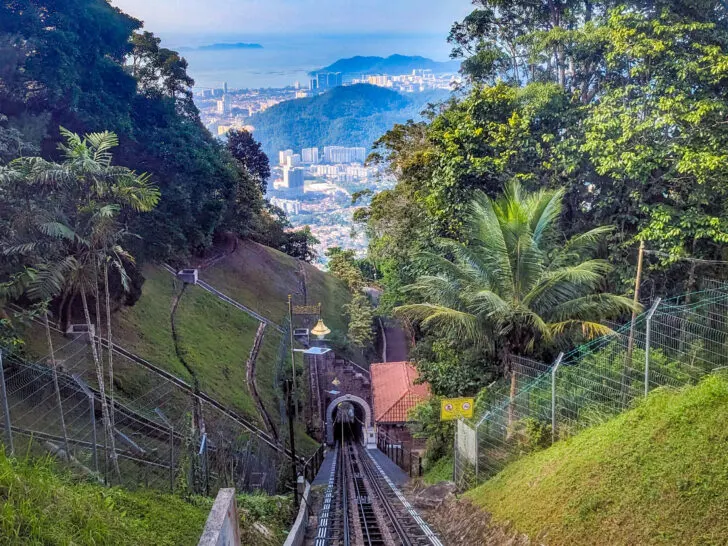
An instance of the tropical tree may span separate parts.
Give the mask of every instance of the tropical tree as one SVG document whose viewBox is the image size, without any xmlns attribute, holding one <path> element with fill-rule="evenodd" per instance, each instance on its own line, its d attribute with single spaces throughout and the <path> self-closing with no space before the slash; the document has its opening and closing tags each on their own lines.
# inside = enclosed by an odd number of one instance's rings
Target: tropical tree
<svg viewBox="0 0 728 546">
<path fill-rule="evenodd" d="M 633 310 L 633 304 L 628 298 L 599 291 L 611 266 L 605 260 L 589 258 L 601 236 L 611 231 L 608 227 L 597 228 L 564 241 L 555 227 L 562 210 L 563 190 L 526 193 L 517 182 L 510 182 L 501 197 L 494 200 L 479 192 L 471 204 L 464 231 L 465 243 L 447 238 L 439 242 L 444 253 L 422 252 L 417 259 L 426 272 L 407 288 L 419 301 L 396 308 L 395 312 L 411 319 L 425 330 L 446 338 L 465 339 L 482 346 L 497 360 L 502 373 L 511 375 L 511 395 L 515 396 L 516 378 L 510 356 L 531 354 L 539 344 L 551 344 L 576 337 L 589 338 L 611 332 L 601 319 L 618 316 Z"/>
<path fill-rule="evenodd" d="M 147 175 L 139 175 L 124 167 L 113 165 L 111 150 L 119 144 L 116 135 L 108 132 L 90 134 L 83 137 L 61 128 L 65 141 L 59 148 L 65 159 L 63 163 L 52 163 L 39 158 L 19 158 L 0 170 L 0 183 L 4 192 L 16 205 L 12 244 L 3 244 L 3 253 L 13 258 L 30 272 L 25 291 L 30 298 L 39 301 L 50 301 L 62 295 L 79 294 L 82 303 L 84 318 L 89 331 L 97 335 L 89 337 L 101 400 L 103 418 L 113 464 L 118 477 L 119 469 L 116 457 L 113 426 L 113 363 L 109 269 L 116 270 L 123 288 L 127 286 L 126 266 L 133 263 L 133 259 L 119 244 L 128 233 L 121 222 L 123 213 L 150 211 L 159 201 L 159 191 L 151 184 Z M 109 382 L 110 410 L 107 402 L 103 360 L 101 300 L 100 284 L 104 291 Z M 95 325 L 90 317 L 89 295 L 95 299 Z"/>
</svg>

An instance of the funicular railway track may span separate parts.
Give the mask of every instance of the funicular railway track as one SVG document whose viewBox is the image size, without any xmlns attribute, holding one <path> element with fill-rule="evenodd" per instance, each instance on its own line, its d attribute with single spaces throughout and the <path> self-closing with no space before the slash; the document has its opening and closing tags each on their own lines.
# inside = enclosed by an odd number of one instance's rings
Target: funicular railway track
<svg viewBox="0 0 728 546">
<path fill-rule="evenodd" d="M 319 519 L 319 526 L 314 546 L 424 546 L 429 545 L 442 546 L 441 542 L 404 498 L 378 465 L 358 442 L 342 434 L 342 439 L 337 445 L 336 463 L 327 493 L 329 511 L 323 510 Z M 327 527 L 322 530 L 322 524 L 327 522 Z M 324 523 L 321 516 L 327 519 Z"/>
</svg>

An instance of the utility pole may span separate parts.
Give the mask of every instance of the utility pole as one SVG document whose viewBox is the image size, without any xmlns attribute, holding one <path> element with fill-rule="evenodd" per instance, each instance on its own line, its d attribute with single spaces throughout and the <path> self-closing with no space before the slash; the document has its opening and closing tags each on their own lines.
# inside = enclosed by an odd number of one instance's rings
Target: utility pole
<svg viewBox="0 0 728 546">
<path fill-rule="evenodd" d="M 289 426 L 289 433 L 290 453 L 294 501 L 297 508 L 299 505 L 297 477 L 297 468 L 295 447 L 294 426 L 293 413 L 292 409 L 291 385 L 291 381 L 286 381 L 287 405 L 287 414 Z"/>
<path fill-rule="evenodd" d="M 292 397 L 297 392 L 296 387 L 296 378 L 295 359 L 293 326 L 293 311 L 292 296 L 290 293 L 288 296 L 289 322 L 289 337 L 292 372 Z M 296 420 L 298 416 L 298 404 L 294 399 L 295 409 Z"/>
<path fill-rule="evenodd" d="M 632 314 L 630 330 L 626 355 L 623 368 L 621 390 L 622 388 L 622 406 L 626 405 L 626 400 L 628 388 L 628 371 L 631 364 L 634 342 L 634 330 L 636 325 L 637 311 L 637 306 L 639 302 L 639 295 L 643 264 L 643 258 L 645 247 L 644 240 L 642 240 L 639 247 L 637 269 L 635 280 L 634 299 L 633 298 L 634 308 Z"/>
</svg>

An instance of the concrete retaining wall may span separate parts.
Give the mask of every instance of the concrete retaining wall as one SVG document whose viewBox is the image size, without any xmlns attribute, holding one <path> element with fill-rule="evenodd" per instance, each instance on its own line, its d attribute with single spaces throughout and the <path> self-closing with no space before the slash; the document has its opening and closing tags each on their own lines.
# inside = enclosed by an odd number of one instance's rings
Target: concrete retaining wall
<svg viewBox="0 0 728 546">
<path fill-rule="evenodd" d="M 241 538 L 239 524 L 239 516 L 236 503 L 235 490 L 234 488 L 219 489 L 217 497 L 208 517 L 204 531 L 200 540 L 197 546 L 240 546 L 241 542 Z"/>
<path fill-rule="evenodd" d="M 309 513 L 309 502 L 311 485 L 306 482 L 302 497 L 298 514 L 293 526 L 283 546 L 301 546 L 304 540 Z M 303 485 L 303 480 L 299 477 L 299 485 Z"/>
</svg>

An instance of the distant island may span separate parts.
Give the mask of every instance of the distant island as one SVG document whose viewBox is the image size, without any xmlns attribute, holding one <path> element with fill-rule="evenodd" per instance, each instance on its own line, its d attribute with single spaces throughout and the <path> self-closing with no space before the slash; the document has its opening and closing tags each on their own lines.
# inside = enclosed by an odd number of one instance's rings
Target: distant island
<svg viewBox="0 0 728 546">
<path fill-rule="evenodd" d="M 178 49 L 181 51 L 190 51 L 194 50 L 205 51 L 221 51 L 226 50 L 249 49 L 263 49 L 263 45 L 256 43 L 218 43 L 214 44 L 200 46 L 196 48 L 190 47 L 183 47 Z"/>
<path fill-rule="evenodd" d="M 311 72 L 311 76 L 321 72 L 340 72 L 344 75 L 348 75 L 368 73 L 372 74 L 395 75 L 409 73 L 415 70 L 431 70 L 436 73 L 444 73 L 457 72 L 461 64 L 457 61 L 438 62 L 431 59 L 419 56 L 392 55 L 386 58 L 374 56 L 357 56 L 350 58 L 340 59 L 327 67 Z"/>
</svg>

